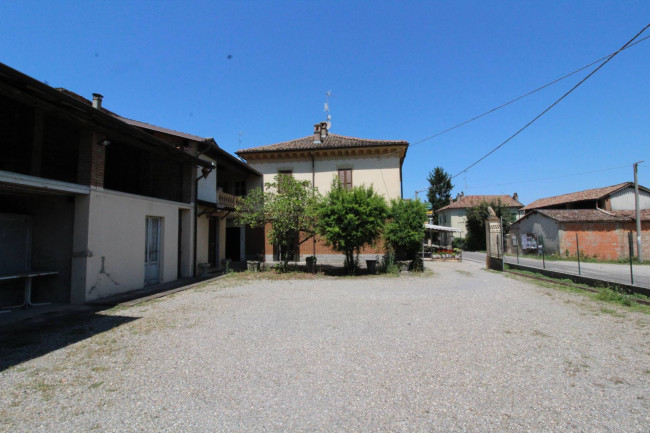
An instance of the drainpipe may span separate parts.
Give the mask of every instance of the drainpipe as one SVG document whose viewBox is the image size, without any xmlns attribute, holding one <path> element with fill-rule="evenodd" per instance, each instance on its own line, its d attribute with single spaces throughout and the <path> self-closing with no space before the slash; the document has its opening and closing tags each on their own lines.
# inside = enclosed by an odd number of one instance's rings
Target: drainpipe
<svg viewBox="0 0 650 433">
<path fill-rule="evenodd" d="M 312 193 L 314 197 L 315 195 L 315 157 L 314 152 L 311 152 L 312 168 Z M 316 254 L 316 239 L 314 235 L 313 240 L 313 254 L 312 254 L 315 258 Z"/>
<path fill-rule="evenodd" d="M 197 239 L 198 217 L 198 182 L 202 179 L 207 178 L 210 173 L 215 167 L 213 162 L 212 168 L 202 167 L 202 175 L 196 178 L 194 188 L 194 209 L 195 217 L 193 231 L 193 270 L 192 275 L 196 277 L 198 264 L 197 263 Z"/>
</svg>

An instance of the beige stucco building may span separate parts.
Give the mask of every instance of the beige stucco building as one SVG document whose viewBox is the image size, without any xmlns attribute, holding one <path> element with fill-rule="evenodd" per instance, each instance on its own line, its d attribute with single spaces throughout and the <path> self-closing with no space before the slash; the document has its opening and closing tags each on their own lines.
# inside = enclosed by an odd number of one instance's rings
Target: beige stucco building
<svg viewBox="0 0 650 433">
<path fill-rule="evenodd" d="M 275 176 L 281 173 L 290 174 L 297 179 L 310 181 L 320 194 L 327 194 L 334 179 L 338 178 L 346 186 L 371 186 L 388 200 L 402 198 L 402 166 L 409 144 L 405 141 L 377 140 L 343 136 L 330 133 L 326 122 L 314 125 L 314 134 L 285 142 L 240 150 L 236 153 L 263 176 L 263 182 L 274 182 Z M 316 255 L 319 261 L 338 261 L 341 255 L 332 251 L 318 241 L 301 245 L 295 256 L 297 260 L 302 256 Z M 274 260 L 273 248 L 266 242 L 265 251 L 266 260 Z M 367 251 L 370 256 L 374 257 L 377 251 Z"/>
<path fill-rule="evenodd" d="M 472 207 L 476 206 L 482 202 L 487 202 L 487 203 L 499 201 L 507 206 L 511 212 L 518 216 L 524 205 L 518 201 L 518 196 L 516 192 L 513 196 L 505 195 L 470 195 L 466 196 L 462 195 L 456 198 L 453 202 L 446 206 L 441 208 L 436 211 L 437 219 L 437 225 L 459 229 L 461 232 L 449 233 L 441 233 L 440 243 L 446 245 L 451 241 L 450 237 L 461 238 L 465 238 L 467 233 L 466 225 L 467 219 L 467 210 Z"/>
</svg>

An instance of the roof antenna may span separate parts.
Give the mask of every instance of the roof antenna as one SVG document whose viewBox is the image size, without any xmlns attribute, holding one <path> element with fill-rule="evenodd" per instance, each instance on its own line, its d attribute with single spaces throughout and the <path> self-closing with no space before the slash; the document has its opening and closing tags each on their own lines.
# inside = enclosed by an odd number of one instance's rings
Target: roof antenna
<svg viewBox="0 0 650 433">
<path fill-rule="evenodd" d="M 239 131 L 238 134 L 238 144 L 241 148 L 242 142 L 242 136 L 245 134 L 241 131 Z"/>
<path fill-rule="evenodd" d="M 328 132 L 331 128 L 331 115 L 328 113 L 330 112 L 329 105 L 329 97 L 333 95 L 332 94 L 331 90 L 330 90 L 326 92 L 326 101 L 324 104 L 324 111 L 327 113 L 326 120 Z"/>
</svg>

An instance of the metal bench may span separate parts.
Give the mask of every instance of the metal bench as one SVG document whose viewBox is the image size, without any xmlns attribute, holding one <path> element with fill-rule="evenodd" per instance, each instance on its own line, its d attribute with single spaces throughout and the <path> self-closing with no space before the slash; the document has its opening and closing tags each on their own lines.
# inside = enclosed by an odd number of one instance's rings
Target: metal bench
<svg viewBox="0 0 650 433">
<path fill-rule="evenodd" d="M 28 271 L 26 272 L 11 274 L 0 275 L 0 281 L 4 281 L 18 279 L 25 279 L 24 294 L 24 299 L 22 304 L 18 305 L 1 307 L 2 310 L 5 310 L 21 308 L 27 308 L 35 306 L 46 305 L 51 303 L 33 303 L 31 300 L 32 278 L 43 276 L 49 276 L 58 274 L 58 271 Z M 4 313 L 10 311 L 0 311 Z"/>
</svg>

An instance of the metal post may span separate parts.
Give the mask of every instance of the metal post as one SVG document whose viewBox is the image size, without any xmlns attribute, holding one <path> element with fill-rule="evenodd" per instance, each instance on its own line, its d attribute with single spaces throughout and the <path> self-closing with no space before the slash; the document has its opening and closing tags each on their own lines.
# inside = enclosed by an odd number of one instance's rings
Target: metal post
<svg viewBox="0 0 650 433">
<path fill-rule="evenodd" d="M 517 259 L 517 264 L 519 264 L 519 240 L 516 236 L 515 239 L 517 239 L 517 244 L 515 245 L 516 249 Z"/>
<path fill-rule="evenodd" d="M 577 249 L 578 267 L 578 272 L 580 276 L 581 274 L 580 255 L 579 244 L 579 240 L 577 232 L 576 235 L 576 243 Z"/>
<path fill-rule="evenodd" d="M 633 246 L 633 233 L 630 231 L 628 234 L 629 251 L 630 271 L 631 282 L 632 286 L 634 284 L 633 271 L 633 253 L 634 255 Z"/>
<path fill-rule="evenodd" d="M 638 161 L 633 164 L 634 174 L 635 203 L 636 217 L 637 246 L 637 258 L 639 263 L 643 262 L 642 255 L 642 238 L 640 213 L 639 202 L 639 197 L 638 178 L 637 173 L 639 164 L 645 161 Z"/>
<path fill-rule="evenodd" d="M 501 252 L 501 270 L 503 273 L 504 269 L 505 256 L 504 245 L 505 241 L 504 238 L 503 233 L 504 235 L 503 220 L 501 216 L 500 219 L 500 238 L 499 249 Z"/>
<path fill-rule="evenodd" d="M 539 238 L 542 251 L 543 265 L 543 269 L 545 269 L 545 250 L 543 241 L 543 237 L 540 233 Z"/>
</svg>

